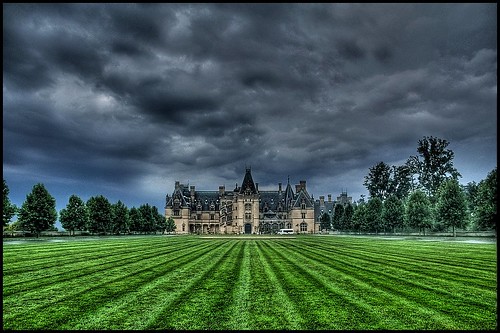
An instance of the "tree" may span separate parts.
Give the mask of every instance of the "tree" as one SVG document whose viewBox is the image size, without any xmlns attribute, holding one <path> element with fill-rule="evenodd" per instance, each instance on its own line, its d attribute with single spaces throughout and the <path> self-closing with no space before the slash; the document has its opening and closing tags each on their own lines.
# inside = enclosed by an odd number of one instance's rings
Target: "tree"
<svg viewBox="0 0 500 333">
<path fill-rule="evenodd" d="M 472 181 L 472 182 L 467 183 L 467 185 L 463 186 L 463 189 L 467 203 L 468 219 L 469 219 L 468 224 L 473 225 L 475 221 L 474 220 L 474 215 L 477 207 L 479 203 L 478 200 L 478 196 L 479 186 L 476 182 Z"/>
<path fill-rule="evenodd" d="M 171 217 L 169 217 L 166 221 L 166 229 L 165 229 L 167 233 L 170 233 L 175 231 L 176 227 L 174 219 Z"/>
<path fill-rule="evenodd" d="M 56 202 L 53 196 L 52 197 L 43 184 L 39 183 L 34 185 L 31 192 L 27 196 L 19 212 L 19 220 L 22 230 L 28 230 L 33 233 L 38 237 L 41 232 L 47 230 L 53 226 L 57 219 Z"/>
<path fill-rule="evenodd" d="M 367 230 L 378 232 L 382 227 L 382 213 L 383 205 L 382 200 L 378 197 L 371 197 L 368 201 L 366 208 L 366 212 L 365 219 L 367 226 Z"/>
<path fill-rule="evenodd" d="M 410 166 L 406 164 L 399 166 L 392 166 L 392 177 L 390 183 L 390 190 L 389 195 L 394 194 L 397 198 L 402 199 L 406 198 L 410 192 L 413 188 L 413 181 L 412 170 Z"/>
<path fill-rule="evenodd" d="M 343 219 L 342 224 L 345 230 L 350 230 L 352 229 L 352 225 L 353 219 L 354 209 L 351 203 L 347 203 L 347 204 L 344 209 Z"/>
<path fill-rule="evenodd" d="M 89 213 L 89 219 L 88 230 L 93 233 L 104 233 L 104 235 L 112 230 L 112 207 L 108 199 L 101 195 L 89 198 L 87 202 L 87 206 Z"/>
<path fill-rule="evenodd" d="M 369 169 L 369 174 L 365 178 L 364 184 L 367 188 L 369 192 L 370 197 L 377 197 L 384 201 L 390 191 L 391 183 L 390 179 L 390 175 L 391 167 L 384 162 L 380 162 Z"/>
<path fill-rule="evenodd" d="M 129 231 L 130 221 L 128 208 L 119 200 L 118 202 L 112 205 L 113 228 L 112 230 L 114 234 L 126 233 Z"/>
<path fill-rule="evenodd" d="M 344 208 L 342 204 L 337 203 L 334 208 L 334 212 L 332 220 L 332 223 L 333 229 L 339 230 L 342 229 L 342 224 L 341 226 L 343 216 Z"/>
<path fill-rule="evenodd" d="M 143 218 L 143 222 L 142 231 L 145 232 L 149 233 L 154 231 L 156 234 L 156 219 L 153 213 L 152 207 L 147 203 L 140 206 L 139 209 Z"/>
<path fill-rule="evenodd" d="M 419 176 L 421 173 L 421 163 L 418 157 L 416 156 L 410 156 L 407 160 L 405 164 L 408 170 L 409 174 L 410 188 L 409 193 L 411 193 L 416 190 L 421 188 L 421 186 L 419 182 Z"/>
<path fill-rule="evenodd" d="M 156 230 L 162 233 L 164 233 L 166 229 L 166 219 L 164 215 L 160 214 L 156 206 L 152 206 L 153 215 L 155 219 Z"/>
<path fill-rule="evenodd" d="M 63 228 L 71 233 L 75 234 L 75 230 L 84 230 L 89 222 L 89 214 L 86 205 L 82 199 L 75 195 L 71 195 L 67 204 L 66 208 L 61 209 L 60 214 L 60 221 Z"/>
<path fill-rule="evenodd" d="M 9 194 L 9 189 L 6 183 L 5 179 L 3 179 L 3 225 L 4 227 L 8 225 L 11 221 L 12 217 L 17 213 L 17 207 L 13 204 L 11 202 L 8 196 Z"/>
<path fill-rule="evenodd" d="M 366 230 L 366 205 L 364 201 L 360 200 L 354 211 L 353 215 L 352 224 L 352 228 L 355 232 L 356 231 Z"/>
<path fill-rule="evenodd" d="M 382 219 L 384 229 L 390 229 L 393 233 L 396 228 L 401 228 L 404 223 L 404 205 L 401 199 L 399 199 L 397 195 L 391 195 L 383 202 Z"/>
<path fill-rule="evenodd" d="M 430 228 L 432 224 L 431 222 L 432 212 L 430 207 L 430 203 L 429 199 L 425 193 L 420 190 L 416 190 L 409 196 L 407 205 L 406 210 L 406 221 L 408 225 L 413 228 L 417 228 L 425 234 L 425 228 Z"/>
<path fill-rule="evenodd" d="M 450 178 L 455 179 L 462 176 L 453 166 L 454 151 L 445 148 L 450 144 L 447 140 L 436 138 L 432 136 L 428 137 L 425 137 L 419 141 L 417 151 L 422 158 L 419 162 L 420 166 L 419 169 L 420 173 L 419 178 L 420 183 L 432 200 L 435 199 L 440 186 L 445 180 Z"/>
<path fill-rule="evenodd" d="M 143 231 L 143 225 L 145 224 L 144 219 L 138 208 L 132 207 L 129 212 L 130 224 L 130 230 L 135 232 L 139 232 Z"/>
<path fill-rule="evenodd" d="M 449 179 L 443 183 L 440 189 L 436 209 L 436 216 L 438 221 L 447 227 L 452 227 L 454 237 L 456 236 L 456 232 L 455 228 L 465 228 L 467 221 L 467 203 L 463 192 L 457 180 L 453 179 Z"/>
<path fill-rule="evenodd" d="M 323 230 L 330 230 L 331 226 L 331 221 L 330 214 L 329 214 L 326 212 L 325 212 L 321 215 L 320 220 L 320 229 Z"/>
<path fill-rule="evenodd" d="M 484 180 L 480 181 L 478 186 L 477 201 L 477 206 L 475 210 L 475 215 L 477 228 L 481 230 L 496 230 L 497 208 L 497 168 L 495 167 L 487 176 Z"/>
</svg>

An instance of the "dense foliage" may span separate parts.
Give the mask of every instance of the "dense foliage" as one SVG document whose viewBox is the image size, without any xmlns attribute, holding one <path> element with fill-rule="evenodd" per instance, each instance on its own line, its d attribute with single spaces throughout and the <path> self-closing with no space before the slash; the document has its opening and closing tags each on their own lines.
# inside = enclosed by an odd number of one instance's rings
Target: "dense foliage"
<svg viewBox="0 0 500 333">
<path fill-rule="evenodd" d="M 422 232 L 426 230 L 439 231 L 451 231 L 455 234 L 456 229 L 481 230 L 496 230 L 496 168 L 479 184 L 472 182 L 462 187 L 458 182 L 458 178 L 462 176 L 453 166 L 454 151 L 448 149 L 449 141 L 431 136 L 423 137 L 418 143 L 417 151 L 420 156 L 410 156 L 404 165 L 392 167 L 382 161 L 370 168 L 364 183 L 370 195 L 370 199 L 377 198 L 383 202 L 382 222 L 367 206 L 358 205 L 355 209 L 353 216 L 352 230 L 368 231 L 404 229 L 408 230 L 417 229 Z M 410 215 L 415 210 L 416 215 Z"/>
<path fill-rule="evenodd" d="M 405 213 L 403 201 L 395 195 L 390 195 L 387 199 L 383 204 L 382 216 L 382 220 L 384 228 L 384 230 L 388 230 L 393 231 L 397 228 L 402 228 L 404 224 L 404 213 Z"/>
<path fill-rule="evenodd" d="M 43 184 L 39 183 L 34 185 L 32 191 L 27 196 L 19 212 L 19 222 L 23 230 L 27 230 L 36 235 L 39 236 L 41 232 L 53 228 L 57 218 L 57 214 L 55 200 L 47 190 Z"/>
<path fill-rule="evenodd" d="M 331 229 L 331 218 L 329 213 L 325 212 L 321 215 L 320 220 L 320 230 L 323 231 L 327 231 Z"/>
<path fill-rule="evenodd" d="M 438 201 L 436 207 L 436 218 L 437 222 L 442 224 L 447 227 L 452 227 L 453 233 L 455 237 L 455 228 L 465 228 L 467 221 L 467 205 L 464 193 L 456 179 L 449 179 L 443 183 L 439 192 Z"/>
<path fill-rule="evenodd" d="M 112 230 L 114 234 L 123 234 L 129 232 L 130 225 L 129 210 L 119 199 L 118 203 L 112 204 Z"/>
<path fill-rule="evenodd" d="M 2 206 L 3 212 L 3 227 L 7 226 L 10 222 L 13 216 L 16 214 L 17 210 L 16 205 L 12 204 L 8 196 L 9 194 L 9 189 L 7 185 L 5 180 L 3 180 L 3 208 Z"/>
<path fill-rule="evenodd" d="M 89 223 L 87 228 L 90 232 L 94 233 L 105 234 L 112 232 L 112 228 L 113 216 L 112 207 L 108 199 L 101 195 L 97 195 L 99 196 L 94 196 L 88 199 L 87 205 L 89 212 Z"/>
<path fill-rule="evenodd" d="M 68 204 L 65 208 L 60 211 L 60 217 L 59 219 L 63 228 L 71 233 L 75 234 L 75 229 L 80 231 L 85 230 L 89 222 L 89 213 L 86 206 L 85 202 L 76 195 L 71 195 Z"/>
<path fill-rule="evenodd" d="M 479 229 L 494 230 L 496 231 L 497 211 L 497 167 L 488 174 L 486 178 L 479 183 L 478 188 L 478 198 L 475 211 L 476 215 L 476 224 Z"/>
<path fill-rule="evenodd" d="M 427 196 L 424 192 L 420 190 L 415 190 L 409 197 L 406 209 L 406 221 L 408 225 L 413 228 L 417 228 L 421 230 L 425 235 L 425 230 L 432 226 L 432 212 L 431 208 L 430 201 Z"/>
</svg>

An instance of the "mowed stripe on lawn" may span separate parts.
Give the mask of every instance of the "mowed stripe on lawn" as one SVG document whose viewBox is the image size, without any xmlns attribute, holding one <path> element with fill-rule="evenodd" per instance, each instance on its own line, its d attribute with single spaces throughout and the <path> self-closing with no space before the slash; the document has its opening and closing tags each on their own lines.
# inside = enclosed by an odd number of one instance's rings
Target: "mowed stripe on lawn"
<svg viewBox="0 0 500 333">
<path fill-rule="evenodd" d="M 301 237 L 286 239 L 240 239 L 220 238 L 186 237 L 159 237 L 123 238 L 53 243 L 4 246 L 3 329 L 351 329 L 494 329 L 496 325 L 496 250 L 494 244 L 489 245 L 387 240 L 350 237 Z"/>
<path fill-rule="evenodd" d="M 349 290 L 352 297 L 358 295 L 362 298 L 369 298 L 372 294 L 374 312 L 385 313 L 382 317 L 386 321 L 392 317 L 403 315 L 403 320 L 399 323 L 395 322 L 397 328 L 442 328 L 455 329 L 479 327 L 488 327 L 496 324 L 495 319 L 496 307 L 491 305 L 496 304 L 496 276 L 492 280 L 489 288 L 482 288 L 483 299 L 478 301 L 473 293 L 467 296 L 467 289 L 474 289 L 474 277 L 464 278 L 461 283 L 442 280 L 441 284 L 437 286 L 435 279 L 421 275 L 413 274 L 400 267 L 381 264 L 377 264 L 364 258 L 350 255 L 348 250 L 344 253 L 336 248 L 322 249 L 311 243 L 301 244 L 290 244 L 284 249 L 280 249 L 279 253 L 290 251 L 304 257 L 303 262 L 317 262 L 322 263 L 311 265 L 321 271 L 323 276 L 331 275 L 333 279 L 339 276 L 345 276 L 343 289 Z M 396 307 L 392 313 L 386 311 L 393 302 L 404 303 L 408 310 L 400 310 Z M 364 285 L 366 290 L 360 292 L 344 283 L 348 281 L 355 282 L 355 285 Z M 385 251 L 382 243 L 380 247 L 373 247 L 373 251 L 366 251 L 366 257 L 370 258 L 374 251 Z M 414 265 L 419 266 L 419 261 L 413 261 Z M 383 296 L 393 295 L 387 299 Z"/>
<path fill-rule="evenodd" d="M 3 318 L 4 328 L 22 329 L 27 328 L 53 328 L 72 321 L 77 317 L 98 307 L 102 303 L 131 289 L 138 283 L 145 283 L 153 276 L 162 274 L 164 264 L 174 252 L 179 256 L 191 253 L 203 245 L 196 242 L 190 245 L 181 242 L 170 246 L 152 246 L 156 250 L 150 251 L 151 243 L 142 247 L 143 253 L 135 254 L 129 261 L 112 262 L 110 265 L 92 262 L 82 263 L 80 269 L 75 276 L 72 270 L 69 275 L 48 285 L 46 280 L 40 281 L 40 286 L 32 285 L 21 293 L 3 298 Z M 105 253 L 106 240 L 101 251 Z M 64 255 L 64 252 L 58 252 L 53 255 Z M 130 255 L 128 251 L 122 255 Z M 154 245 L 155 241 L 150 240 Z"/>
</svg>

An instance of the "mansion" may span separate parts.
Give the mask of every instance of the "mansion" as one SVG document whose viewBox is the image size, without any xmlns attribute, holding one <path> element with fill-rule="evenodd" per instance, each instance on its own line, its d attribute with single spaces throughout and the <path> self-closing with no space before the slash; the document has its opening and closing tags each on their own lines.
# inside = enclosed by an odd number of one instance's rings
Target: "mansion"
<svg viewBox="0 0 500 333">
<path fill-rule="evenodd" d="M 200 234 L 264 234 L 277 233 L 281 228 L 293 229 L 295 233 L 320 233 L 320 216 L 325 212 L 332 214 L 335 203 L 329 194 L 327 202 L 322 195 L 316 202 L 308 193 L 306 187 L 306 181 L 301 181 L 295 186 L 295 192 L 289 182 L 284 190 L 279 182 L 277 191 L 259 191 L 258 184 L 253 181 L 251 170 L 247 167 L 241 187 L 235 186 L 233 191 L 226 191 L 225 186 L 219 186 L 219 191 L 197 191 L 194 186 L 186 186 L 176 181 L 174 191 L 171 196 L 166 196 L 165 216 L 173 218 L 176 226 L 175 230 L 177 234 L 195 233 Z M 353 200 L 343 192 L 341 197 L 336 198 L 344 204 Z"/>
</svg>

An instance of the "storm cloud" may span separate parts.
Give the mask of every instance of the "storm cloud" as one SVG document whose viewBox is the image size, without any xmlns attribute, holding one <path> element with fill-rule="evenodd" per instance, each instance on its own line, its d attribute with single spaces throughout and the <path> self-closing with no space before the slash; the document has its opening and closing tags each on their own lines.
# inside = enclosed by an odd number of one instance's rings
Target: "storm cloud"
<svg viewBox="0 0 500 333">
<path fill-rule="evenodd" d="M 207 190 L 216 190 L 220 184 L 229 188 L 242 181 L 246 166 L 251 166 L 254 179 L 261 189 L 276 189 L 278 182 L 308 180 L 308 191 L 315 196 L 340 193 L 343 188 L 356 200 L 368 191 L 361 185 L 370 167 L 381 161 L 397 165 L 416 153 L 418 139 L 431 135 L 448 140 L 455 153 L 455 165 L 463 177 L 460 182 L 480 181 L 496 166 L 497 40 L 496 4 L 50 4 L 3 4 L 3 171 L 14 203 L 20 205 L 34 184 L 42 181 L 56 198 L 60 210 L 73 193 L 85 198 L 102 193 L 113 201 L 120 199 L 130 206 L 148 202 L 163 209 L 165 195 L 171 193 L 176 180 Z"/>
</svg>

